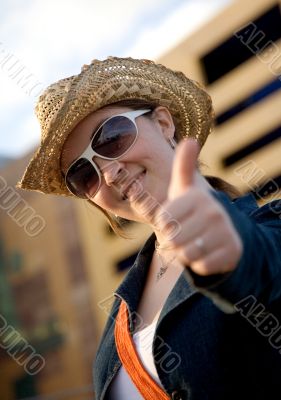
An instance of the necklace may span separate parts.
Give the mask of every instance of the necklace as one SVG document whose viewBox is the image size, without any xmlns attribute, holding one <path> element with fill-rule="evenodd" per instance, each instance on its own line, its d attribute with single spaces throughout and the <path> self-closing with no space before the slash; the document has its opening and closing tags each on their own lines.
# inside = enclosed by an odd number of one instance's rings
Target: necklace
<svg viewBox="0 0 281 400">
<path fill-rule="evenodd" d="M 177 256 L 173 256 L 165 265 L 162 258 L 162 257 L 159 252 L 160 245 L 159 244 L 157 240 L 155 242 L 155 250 L 158 257 L 160 261 L 161 265 L 160 270 L 157 272 L 156 277 L 156 281 L 158 282 L 163 275 L 164 275 L 167 270 L 169 266 L 174 260 L 176 257 Z"/>
</svg>

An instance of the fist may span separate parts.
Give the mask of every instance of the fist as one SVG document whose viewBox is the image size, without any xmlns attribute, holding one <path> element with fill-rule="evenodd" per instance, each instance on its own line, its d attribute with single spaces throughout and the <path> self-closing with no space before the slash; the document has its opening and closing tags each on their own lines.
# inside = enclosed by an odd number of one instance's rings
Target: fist
<svg viewBox="0 0 281 400">
<path fill-rule="evenodd" d="M 160 228 L 168 225 L 167 215 L 177 221 L 179 228 L 177 234 L 173 237 L 166 236 L 166 242 L 162 245 L 174 248 L 180 262 L 189 267 L 196 273 L 200 275 L 209 275 L 229 272 L 235 269 L 241 257 L 243 249 L 242 241 L 225 209 L 211 194 L 211 189 L 196 168 L 199 149 L 198 142 L 190 138 L 181 142 L 177 147 L 166 201 L 163 206 L 166 213 L 159 215 L 158 219 Z M 165 228 L 161 231 L 165 235 Z"/>
</svg>

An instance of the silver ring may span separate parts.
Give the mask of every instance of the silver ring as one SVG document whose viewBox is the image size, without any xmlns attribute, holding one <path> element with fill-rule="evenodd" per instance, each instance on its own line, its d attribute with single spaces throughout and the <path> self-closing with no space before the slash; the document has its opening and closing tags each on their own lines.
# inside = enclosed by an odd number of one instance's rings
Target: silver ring
<svg viewBox="0 0 281 400">
<path fill-rule="evenodd" d="M 204 240 L 200 237 L 199 237 L 195 239 L 194 243 L 199 250 L 200 251 L 200 255 L 202 255 L 206 253 L 206 250 Z"/>
</svg>

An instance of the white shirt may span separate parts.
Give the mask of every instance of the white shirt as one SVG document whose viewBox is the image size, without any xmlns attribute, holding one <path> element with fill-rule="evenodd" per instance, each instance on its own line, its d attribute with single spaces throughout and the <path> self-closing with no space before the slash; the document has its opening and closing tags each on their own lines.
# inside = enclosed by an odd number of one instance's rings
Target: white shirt
<svg viewBox="0 0 281 400">
<path fill-rule="evenodd" d="M 146 370 L 155 381 L 162 387 L 161 383 L 158 376 L 155 366 L 152 353 L 152 345 L 153 339 L 155 332 L 157 320 L 151 324 L 147 326 L 143 329 L 137 332 L 133 335 L 133 339 L 135 344 L 136 350 L 143 365 Z M 143 398 L 138 391 L 131 379 L 122 365 L 119 370 L 112 382 L 108 391 L 108 400 L 142 400 Z"/>
</svg>

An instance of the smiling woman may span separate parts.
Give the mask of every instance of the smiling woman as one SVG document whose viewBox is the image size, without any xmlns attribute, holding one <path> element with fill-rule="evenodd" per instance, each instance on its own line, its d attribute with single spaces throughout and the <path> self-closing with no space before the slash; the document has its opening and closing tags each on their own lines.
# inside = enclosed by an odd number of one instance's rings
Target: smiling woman
<svg viewBox="0 0 281 400">
<path fill-rule="evenodd" d="M 158 107 L 157 112 L 162 112 L 155 101 L 150 101 L 142 99 L 130 99 L 119 101 L 102 108 L 96 114 L 91 114 L 78 124 L 66 140 L 64 144 L 61 156 L 61 167 L 66 180 L 66 185 L 71 193 L 81 198 L 86 198 L 93 197 L 93 189 L 96 190 L 96 186 L 100 186 L 101 180 L 100 169 L 96 167 L 91 157 L 98 156 L 102 159 L 107 159 L 112 161 L 120 157 L 115 153 L 117 148 L 122 151 L 123 146 L 125 146 L 125 153 L 134 145 L 138 135 L 138 129 L 135 121 L 130 119 L 130 112 L 118 114 L 118 110 L 135 110 L 137 116 L 145 115 L 149 118 L 154 117 L 153 111 Z M 117 181 L 114 182 L 113 188 L 119 191 L 124 200 L 128 199 L 127 193 L 129 188 L 135 182 L 134 186 L 139 198 L 138 205 L 141 198 L 143 203 L 147 204 L 148 200 L 140 181 L 134 177 L 130 176 L 129 172 L 122 169 Z M 121 236 L 126 238 L 127 236 L 122 227 L 125 216 L 114 217 L 114 212 L 108 212 L 106 208 L 100 207 L 98 201 L 92 202 L 90 199 L 89 202 L 99 208 L 104 213 L 107 218 L 109 223 L 114 231 Z M 205 176 L 207 182 L 212 183 L 213 188 L 223 190 L 232 197 L 238 197 L 240 193 L 237 189 L 230 184 L 217 177 L 209 176 Z M 74 160 L 75 156 L 71 153 L 71 149 L 79 150 L 88 142 L 90 137 L 93 138 L 84 151 L 84 159 L 80 153 L 80 157 Z M 81 189 L 81 193 L 74 193 L 78 188 L 90 184 L 90 189 L 88 194 L 82 192 L 86 190 Z M 182 136 L 175 131 L 172 148 L 176 147 L 176 142 L 180 141 Z M 110 171 L 113 172 L 113 163 L 111 162 L 109 167 L 107 166 L 108 173 L 104 171 L 103 176 L 108 177 Z M 107 118 L 101 118 L 105 115 L 110 115 L 114 113 L 113 117 Z M 90 152 L 90 160 L 85 159 L 87 152 Z M 143 177 L 147 171 L 144 167 L 141 172 Z M 109 136 L 109 132 L 112 132 L 113 127 L 115 136 Z M 197 161 L 198 167 L 204 164 L 199 160 Z M 86 142 L 80 133 L 85 132 Z M 170 116 L 170 123 L 174 124 L 172 116 Z M 153 205 L 153 201 L 149 201 L 149 206 Z M 94 122 L 96 117 L 98 117 L 98 123 Z M 156 143 L 155 149 L 159 147 L 159 143 Z M 166 163 L 167 159 L 164 159 L 162 166 Z M 68 165 L 72 159 L 73 159 L 72 165 Z M 81 178 L 87 176 L 87 181 Z M 72 185 L 78 185 L 75 190 Z M 88 167 L 89 169 L 89 175 L 86 173 Z M 126 187 L 126 193 L 122 190 Z M 93 129 L 96 124 L 97 129 Z M 111 148 L 117 146 L 115 150 Z M 134 206 L 136 207 L 136 197 Z"/>
<path fill-rule="evenodd" d="M 238 190 L 220 178 L 201 174 L 199 152 L 212 130 L 214 115 L 211 98 L 200 85 L 183 74 L 148 60 L 111 57 L 103 61 L 95 60 L 89 65 L 83 67 L 81 73 L 52 84 L 41 96 L 36 108 L 42 131 L 41 145 L 30 162 L 19 186 L 24 189 L 77 197 L 97 207 L 106 215 L 116 232 L 125 235 L 113 216 L 117 214 L 119 218 L 148 224 L 154 232 L 144 245 L 132 267 L 115 293 L 115 300 L 96 357 L 94 368 L 94 382 L 97 399 L 202 399 L 217 400 L 274 398 L 276 389 L 280 387 L 281 362 L 275 339 L 272 347 L 245 319 L 248 299 L 259 299 L 262 310 L 275 310 L 274 318 L 281 318 L 281 291 L 280 284 L 281 268 L 280 251 L 281 237 L 280 202 L 276 201 L 259 208 L 253 194 L 241 196 Z M 262 331 L 271 330 L 271 322 Z M 267 367 L 268 363 L 273 367 L 270 373 Z"/>
</svg>

